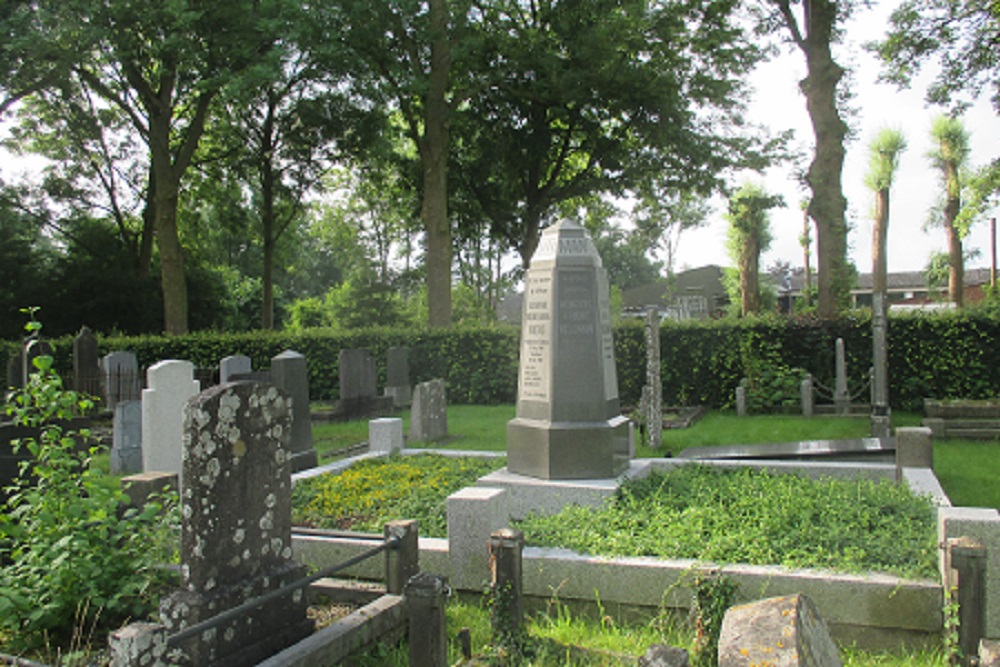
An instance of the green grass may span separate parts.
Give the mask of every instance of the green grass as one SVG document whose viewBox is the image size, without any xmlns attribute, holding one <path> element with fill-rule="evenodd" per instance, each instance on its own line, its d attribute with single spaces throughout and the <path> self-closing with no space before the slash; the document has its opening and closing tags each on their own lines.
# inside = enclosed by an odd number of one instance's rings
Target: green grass
<svg viewBox="0 0 1000 667">
<path fill-rule="evenodd" d="M 934 449 L 934 465 L 935 473 L 953 504 L 957 506 L 983 507 L 1000 509 L 1000 486 L 997 482 L 1000 477 L 1000 442 L 954 439 L 935 442 Z"/>
</svg>

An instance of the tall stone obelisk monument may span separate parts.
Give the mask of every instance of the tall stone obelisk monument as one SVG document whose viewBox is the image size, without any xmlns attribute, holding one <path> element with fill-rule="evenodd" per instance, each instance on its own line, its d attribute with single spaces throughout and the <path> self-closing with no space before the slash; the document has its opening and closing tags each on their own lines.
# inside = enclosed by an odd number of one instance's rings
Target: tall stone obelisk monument
<svg viewBox="0 0 1000 667">
<path fill-rule="evenodd" d="M 630 449 L 628 420 L 620 414 L 616 368 L 610 318 L 609 289 L 606 271 L 586 229 L 565 220 L 545 230 L 526 274 L 516 417 L 508 423 L 507 451 L 509 472 L 544 479 L 583 479 L 616 477 L 628 467 Z"/>
</svg>

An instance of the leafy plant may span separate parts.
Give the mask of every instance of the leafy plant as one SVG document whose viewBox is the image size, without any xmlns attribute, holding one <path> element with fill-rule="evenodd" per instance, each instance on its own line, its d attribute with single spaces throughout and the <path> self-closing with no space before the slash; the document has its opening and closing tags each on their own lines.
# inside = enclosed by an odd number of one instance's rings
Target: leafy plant
<svg viewBox="0 0 1000 667">
<path fill-rule="evenodd" d="M 0 629 L 4 644 L 16 650 L 35 647 L 53 640 L 63 646 L 78 627 L 110 627 L 128 618 L 145 617 L 152 609 L 164 577 L 158 546 L 166 543 L 163 534 L 169 516 L 160 502 L 147 504 L 142 510 L 128 510 L 121 519 L 118 514 L 125 500 L 124 494 L 99 483 L 100 474 L 91 467 L 91 457 L 99 451 L 99 447 L 82 448 L 89 438 L 88 430 L 70 431 L 62 424 L 92 407 L 89 398 L 63 388 L 61 378 L 51 370 L 52 356 L 42 355 L 33 358 L 34 370 L 26 387 L 14 393 L 4 409 L 14 423 L 38 429 L 38 436 L 15 442 L 15 451 L 26 450 L 31 456 L 21 465 L 21 476 L 10 486 L 0 519 Z M 37 345 L 41 326 L 29 308 L 29 346 Z"/>
<path fill-rule="evenodd" d="M 694 614 L 696 634 L 692 659 L 693 667 L 714 667 L 718 660 L 718 645 L 725 613 L 734 603 L 739 586 L 732 578 L 720 573 L 707 573 L 696 576 L 694 584 L 695 594 L 695 602 L 692 610 Z"/>
</svg>

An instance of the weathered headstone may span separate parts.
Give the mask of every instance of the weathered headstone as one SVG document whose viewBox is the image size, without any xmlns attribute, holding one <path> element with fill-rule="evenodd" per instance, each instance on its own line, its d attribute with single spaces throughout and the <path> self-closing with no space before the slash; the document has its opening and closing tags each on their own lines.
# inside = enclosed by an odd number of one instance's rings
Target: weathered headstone
<svg viewBox="0 0 1000 667">
<path fill-rule="evenodd" d="M 83 326 L 73 341 L 73 390 L 97 396 L 101 396 L 101 378 L 99 348 L 97 338 L 88 327 Z"/>
<path fill-rule="evenodd" d="M 410 438 L 415 441 L 436 441 L 446 438 L 448 433 L 447 424 L 447 407 L 445 383 L 443 379 L 437 379 L 418 384 L 414 391 L 410 422 Z"/>
<path fill-rule="evenodd" d="M 628 468 L 629 420 L 621 415 L 610 316 L 609 288 L 605 269 L 590 237 L 582 227 L 565 220 L 545 230 L 525 278 L 525 287 L 516 417 L 508 423 L 507 451 L 509 472 L 545 479 L 611 478 Z"/>
<path fill-rule="evenodd" d="M 638 659 L 638 667 L 689 667 L 690 663 L 688 652 L 683 649 L 662 644 L 658 644 L 650 647 L 644 655 Z"/>
<path fill-rule="evenodd" d="M 139 369 L 136 355 L 129 351 L 116 351 L 102 357 L 100 364 L 101 372 L 101 378 L 104 394 L 104 408 L 112 411 L 119 401 L 139 400 L 141 398 Z"/>
<path fill-rule="evenodd" d="M 996 640 L 982 639 L 979 644 L 978 655 L 979 653 L 979 663 L 980 667 L 1000 667 L 1000 640 Z"/>
<path fill-rule="evenodd" d="M 735 404 L 737 415 L 741 417 L 748 414 L 747 381 L 744 378 L 735 389 Z"/>
<path fill-rule="evenodd" d="M 827 627 L 813 602 L 805 595 L 792 595 L 762 600 L 729 608 L 724 617 L 718 645 L 718 667 L 748 667 L 765 664 L 775 667 L 843 667 L 837 647 L 830 635 Z"/>
<path fill-rule="evenodd" d="M 649 448 L 655 450 L 660 448 L 662 444 L 662 429 L 663 425 L 662 406 L 662 388 L 660 362 L 660 319 L 657 310 L 650 307 L 647 311 L 645 322 L 645 338 L 647 358 L 645 405 L 646 443 Z"/>
<path fill-rule="evenodd" d="M 811 374 L 806 374 L 800 384 L 800 398 L 802 413 L 803 417 L 812 417 L 815 410 L 815 402 L 814 381 Z"/>
<path fill-rule="evenodd" d="M 242 377 L 252 373 L 252 362 L 251 358 L 244 355 L 231 355 L 220 360 L 219 371 L 219 384 L 225 384 L 233 381 L 235 375 Z"/>
<path fill-rule="evenodd" d="M 181 588 L 161 602 L 161 614 L 169 632 L 174 633 L 304 577 L 306 568 L 291 559 L 291 517 L 289 451 L 292 423 L 289 395 L 275 387 L 252 382 L 216 386 L 191 399 L 185 410 L 181 545 Z M 311 622 L 307 620 L 304 590 L 298 589 L 221 624 L 181 644 L 188 664 L 233 667 L 255 664 L 311 633 Z"/>
<path fill-rule="evenodd" d="M 291 400 L 291 440 L 289 446 L 291 471 L 296 472 L 314 467 L 318 464 L 318 458 L 312 443 L 308 370 L 306 357 L 295 351 L 287 350 L 272 358 L 271 373 L 271 380 L 275 386 L 287 393 Z"/>
<path fill-rule="evenodd" d="M 393 406 L 399 408 L 409 405 L 412 398 L 412 391 L 410 382 L 409 359 L 409 350 L 405 347 L 390 347 L 387 352 L 387 368 L 385 395 L 393 398 Z"/>
<path fill-rule="evenodd" d="M 375 362 L 370 352 L 365 349 L 342 349 L 339 354 L 339 381 L 340 395 L 339 408 L 341 413 L 348 417 L 356 416 L 360 417 L 368 414 L 373 400 L 376 396 L 377 375 Z"/>
<path fill-rule="evenodd" d="M 150 367 L 147 372 L 147 388 L 142 391 L 141 425 L 143 470 L 150 472 L 173 472 L 181 475 L 181 488 L 186 484 L 182 471 L 183 409 L 188 400 L 199 392 L 199 382 L 193 379 L 194 367 L 191 362 L 180 360 L 164 360 Z"/>
<path fill-rule="evenodd" d="M 112 446 L 110 450 L 110 470 L 113 475 L 129 475 L 142 472 L 143 468 L 142 447 L 142 401 L 124 401 L 117 404 L 114 411 L 113 422 Z"/>
</svg>

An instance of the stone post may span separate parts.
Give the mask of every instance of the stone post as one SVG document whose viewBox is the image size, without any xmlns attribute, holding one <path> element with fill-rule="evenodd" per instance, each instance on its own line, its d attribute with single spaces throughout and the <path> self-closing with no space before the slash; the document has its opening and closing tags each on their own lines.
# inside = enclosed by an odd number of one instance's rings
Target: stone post
<svg viewBox="0 0 1000 667">
<path fill-rule="evenodd" d="M 405 594 L 409 615 L 409 667 L 447 667 L 447 641 L 445 609 L 449 589 L 446 578 L 428 573 L 418 573 L 408 580 L 405 587 Z"/>
<path fill-rule="evenodd" d="M 492 605 L 491 610 L 491 623 L 494 640 L 518 636 L 523 620 L 523 575 L 522 554 L 525 542 L 523 533 L 517 529 L 505 528 L 491 533 L 489 543 Z"/>
<path fill-rule="evenodd" d="M 644 416 L 646 427 L 646 444 L 651 450 L 658 450 L 662 444 L 662 387 L 660 361 L 660 320 L 656 308 L 648 308 L 645 323 L 645 339 L 647 356 L 646 385 L 648 390 Z"/>
<path fill-rule="evenodd" d="M 403 594 L 405 585 L 408 580 L 419 572 L 419 542 L 417 522 L 412 520 L 389 521 L 384 528 L 384 538 L 398 537 L 400 541 L 397 547 L 386 551 L 386 586 L 388 594 L 397 595 Z"/>
<path fill-rule="evenodd" d="M 959 647 L 965 659 L 964 665 L 970 666 L 976 664 L 971 661 L 977 654 L 980 641 L 985 634 L 986 596 L 986 549 L 980 541 L 969 537 L 960 537 L 947 540 L 947 550 L 949 562 L 949 590 L 955 591 L 956 601 L 959 607 Z"/>
<path fill-rule="evenodd" d="M 747 398 L 747 380 L 743 379 L 737 387 L 735 391 L 735 399 L 737 416 L 743 417 L 748 415 Z"/>
<path fill-rule="evenodd" d="M 926 427 L 901 427 L 896 429 L 895 457 L 897 476 L 897 481 L 902 480 L 902 469 L 907 467 L 926 468 L 933 469 L 933 438 L 931 429 Z"/>
<path fill-rule="evenodd" d="M 851 399 L 848 386 L 845 346 L 842 338 L 836 339 L 835 348 L 836 359 L 835 364 L 835 380 L 834 401 L 837 415 L 848 415 Z"/>
<path fill-rule="evenodd" d="M 142 622 L 136 622 L 111 632 L 108 638 L 108 644 L 110 656 L 110 667 L 134 667 L 138 665 L 145 667 L 165 667 L 164 657 L 167 649 L 167 633 L 164 625 Z"/>
<path fill-rule="evenodd" d="M 815 407 L 814 382 L 811 374 L 806 374 L 800 384 L 800 399 L 803 417 L 812 417 L 814 413 Z"/>
<path fill-rule="evenodd" d="M 295 351 L 287 350 L 272 358 L 271 377 L 273 384 L 288 393 L 292 401 L 292 413 L 290 455 L 291 470 L 293 473 L 314 467 L 318 464 L 318 457 L 312 443 L 308 370 L 306 357 Z"/>
<path fill-rule="evenodd" d="M 252 373 L 252 362 L 251 358 L 244 355 L 230 355 L 220 360 L 219 367 L 219 384 L 225 384 L 233 380 L 235 375 L 244 376 Z"/>
</svg>

